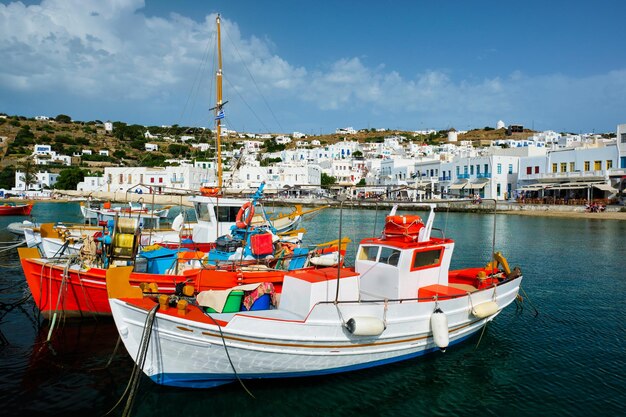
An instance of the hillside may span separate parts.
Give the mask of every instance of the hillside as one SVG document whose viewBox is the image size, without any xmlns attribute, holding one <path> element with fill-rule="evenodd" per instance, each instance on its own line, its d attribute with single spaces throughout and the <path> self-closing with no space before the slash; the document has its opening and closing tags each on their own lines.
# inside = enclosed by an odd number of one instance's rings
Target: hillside
<svg viewBox="0 0 626 417">
<path fill-rule="evenodd" d="M 33 153 L 34 144 L 50 145 L 57 154 L 72 156 L 72 164 L 93 171 L 102 171 L 105 166 L 163 166 L 166 159 L 177 158 L 186 158 L 209 159 L 214 158 L 214 150 L 201 152 L 192 148 L 191 143 L 214 143 L 211 131 L 175 125 L 170 127 L 130 125 L 120 122 L 113 123 L 113 132 L 105 132 L 104 126 L 100 121 L 80 122 L 72 122 L 69 116 L 59 115 L 55 119 L 46 121 L 30 119 L 19 116 L 6 116 L 0 119 L 0 137 L 5 137 L 0 146 L 0 167 L 17 166 Z M 447 131 L 441 131 L 426 135 L 414 136 L 413 132 L 390 130 L 379 132 L 372 129 L 361 131 L 353 135 L 344 135 L 332 134 L 306 137 L 303 141 L 319 140 L 322 146 L 336 143 L 345 139 L 363 143 L 382 142 L 386 136 L 401 135 L 411 142 L 433 144 L 445 143 L 447 139 Z M 481 144 L 485 145 L 492 140 L 506 138 L 520 139 L 530 136 L 533 132 L 529 130 L 506 137 L 504 129 L 496 130 L 475 129 L 459 136 L 458 140 L 472 140 L 477 145 Z M 236 137 L 222 139 L 224 151 L 236 149 L 242 140 Z M 159 151 L 145 152 L 145 143 L 155 143 L 159 146 Z M 273 151 L 286 148 L 266 141 L 266 150 Z M 59 164 L 49 164 L 48 169 L 53 172 L 58 172 L 66 166 Z M 180 142 L 181 135 L 196 138 L 184 143 Z M 144 137 L 146 131 L 155 136 L 148 139 Z M 296 146 L 295 141 L 285 147 L 288 149 Z M 108 150 L 108 156 L 98 154 L 103 150 Z M 83 151 L 91 151 L 92 155 L 85 155 Z"/>
</svg>

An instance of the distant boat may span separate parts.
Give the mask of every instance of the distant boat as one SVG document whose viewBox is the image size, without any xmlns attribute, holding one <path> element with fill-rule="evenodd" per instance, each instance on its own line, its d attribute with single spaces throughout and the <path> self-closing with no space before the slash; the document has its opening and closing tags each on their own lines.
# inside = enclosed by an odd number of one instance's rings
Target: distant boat
<svg viewBox="0 0 626 417">
<path fill-rule="evenodd" d="M 7 230 L 12 233 L 19 236 L 24 236 L 24 231 L 27 229 L 31 229 L 35 227 L 39 227 L 39 224 L 37 223 L 30 222 L 29 220 L 25 220 L 22 222 L 15 222 L 11 223 L 7 226 Z"/>
<path fill-rule="evenodd" d="M 23 204 L 5 203 L 0 206 L 0 215 L 30 215 L 31 211 L 33 207 L 33 204 Z"/>
</svg>

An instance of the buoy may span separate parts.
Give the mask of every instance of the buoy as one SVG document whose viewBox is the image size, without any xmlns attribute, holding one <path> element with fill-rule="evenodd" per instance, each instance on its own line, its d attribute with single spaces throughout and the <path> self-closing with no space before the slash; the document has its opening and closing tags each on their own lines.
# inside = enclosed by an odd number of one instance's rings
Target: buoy
<svg viewBox="0 0 626 417">
<path fill-rule="evenodd" d="M 488 302 L 473 306 L 472 310 L 472 314 L 478 318 L 485 318 L 490 316 L 496 313 L 499 308 L 498 304 L 494 301 Z"/>
<path fill-rule="evenodd" d="M 447 317 L 443 311 L 437 307 L 431 316 L 431 327 L 433 335 L 433 339 L 435 343 L 440 349 L 444 350 L 448 347 L 449 343 L 448 322 Z"/>
<path fill-rule="evenodd" d="M 385 326 L 384 322 L 380 319 L 375 317 L 353 317 L 347 321 L 346 326 L 347 330 L 352 334 L 356 336 L 377 336 L 381 334 L 385 330 Z"/>
</svg>

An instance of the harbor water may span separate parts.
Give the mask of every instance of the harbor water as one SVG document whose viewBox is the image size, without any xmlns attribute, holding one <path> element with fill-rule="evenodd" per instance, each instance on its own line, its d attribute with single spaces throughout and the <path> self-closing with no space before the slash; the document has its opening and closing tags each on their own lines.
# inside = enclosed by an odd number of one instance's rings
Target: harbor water
<svg viewBox="0 0 626 417">
<path fill-rule="evenodd" d="M 442 233 L 456 241 L 452 268 L 484 265 L 489 261 L 496 223 L 495 248 L 506 256 L 512 267 L 519 265 L 524 274 L 522 303 L 509 306 L 479 334 L 458 346 L 417 359 L 350 373 L 307 378 L 246 381 L 247 392 L 237 383 L 206 390 L 183 389 L 159 386 L 143 375 L 131 415 L 136 416 L 332 416 L 564 416 L 626 415 L 623 407 L 626 400 L 626 306 L 626 222 L 614 220 L 551 218 L 502 215 L 492 216 L 483 214 L 437 212 L 434 235 Z M 16 249 L 1 250 L 0 255 L 0 395 L 3 416 L 104 415 L 115 406 L 127 387 L 134 363 L 121 344 L 116 352 L 117 331 L 111 319 L 104 318 L 60 321 L 48 343 L 48 324 L 38 315 L 20 267 Z M 326 209 L 303 225 L 308 231 L 304 241 L 307 245 L 338 239 L 340 222 L 342 234 L 351 238 L 348 265 L 360 238 L 381 234 L 384 211 Z M 78 203 L 55 203 L 37 202 L 31 214 L 36 222 L 81 221 Z M 0 241 L 4 248 L 16 239 L 5 227 L 25 217 L 0 217 Z M 123 401 L 110 415 L 122 415 Z"/>
</svg>

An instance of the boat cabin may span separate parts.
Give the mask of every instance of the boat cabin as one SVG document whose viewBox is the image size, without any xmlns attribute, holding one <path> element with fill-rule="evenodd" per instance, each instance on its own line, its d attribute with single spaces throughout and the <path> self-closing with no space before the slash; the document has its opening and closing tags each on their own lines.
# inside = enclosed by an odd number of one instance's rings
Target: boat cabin
<svg viewBox="0 0 626 417">
<path fill-rule="evenodd" d="M 399 299 L 416 298 L 420 288 L 436 284 L 447 285 L 449 268 L 454 245 L 453 241 L 449 239 L 434 239 L 428 242 L 420 243 L 408 243 L 392 240 L 374 238 L 362 241 L 359 247 L 355 264 L 355 271 L 361 274 L 360 283 L 361 299 Z"/>
<path fill-rule="evenodd" d="M 432 208 L 426 225 L 419 216 L 388 216 L 382 237 L 376 238 L 364 239 L 359 246 L 355 263 L 355 271 L 360 274 L 360 291 L 362 299 L 405 299 L 416 298 L 420 288 L 433 285 L 448 285 L 448 276 L 454 245 L 453 239 L 435 238 L 430 236 L 434 219 L 434 208 Z"/>
</svg>

